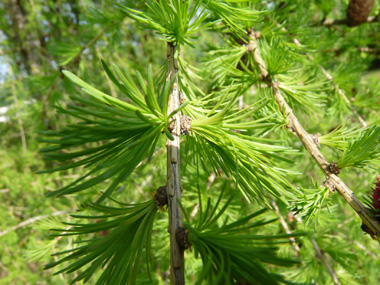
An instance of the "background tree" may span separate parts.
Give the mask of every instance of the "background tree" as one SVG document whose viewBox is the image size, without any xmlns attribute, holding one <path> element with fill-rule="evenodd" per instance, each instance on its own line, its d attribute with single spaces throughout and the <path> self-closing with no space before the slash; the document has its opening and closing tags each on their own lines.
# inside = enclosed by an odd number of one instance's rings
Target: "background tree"
<svg viewBox="0 0 380 285">
<path fill-rule="evenodd" d="M 379 235 L 377 186 L 371 194 L 371 184 L 376 181 L 379 154 L 378 99 L 378 3 L 374 4 L 370 15 L 353 28 L 352 19 L 359 1 L 346 2 L 316 1 L 311 4 L 303 1 L 172 1 L 132 1 L 48 3 L 7 1 L 2 6 L 2 69 L 7 71 L 2 80 L 2 103 L 8 107 L 2 126 L 2 198 L 6 206 L 0 213 L 4 217 L 0 234 L 3 241 L 1 274 L 4 282 L 67 282 L 74 280 L 115 284 L 168 280 L 168 269 L 172 267 L 171 282 L 257 282 L 268 284 L 286 280 L 321 283 L 376 284 L 379 277 L 375 265 L 378 261 L 377 242 L 371 240 Z M 57 279 L 39 270 L 53 252 L 63 252 L 54 256 L 47 268 L 59 265 Z M 36 159 L 36 130 L 40 131 L 39 141 L 48 143 L 42 151 L 46 160 Z M 75 215 L 63 217 L 65 226 L 45 214 L 60 215 L 78 210 Z M 49 173 L 58 169 L 60 173 L 34 175 L 35 170 L 44 168 Z M 21 244 L 29 262 L 25 266 L 17 244 Z M 46 229 L 56 228 L 56 235 L 48 239 Z M 171 248 L 166 230 L 169 226 L 166 211 L 170 218 Z M 46 192 L 61 199 L 44 198 Z M 185 268 L 181 252 L 191 245 L 185 254 Z M 70 280 L 62 272 L 75 273 Z M 293 232 L 305 232 L 302 238 Z M 263 206 L 273 209 L 263 213 Z M 292 245 L 278 247 L 278 242 Z M 372 1 L 363 1 L 366 8 Z M 164 213 L 157 214 L 157 205 Z"/>
</svg>

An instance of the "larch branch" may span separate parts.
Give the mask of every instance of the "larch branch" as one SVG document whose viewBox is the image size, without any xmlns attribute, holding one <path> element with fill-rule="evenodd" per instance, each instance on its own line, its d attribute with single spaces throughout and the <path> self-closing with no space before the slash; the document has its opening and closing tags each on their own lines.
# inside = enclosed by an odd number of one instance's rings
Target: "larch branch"
<svg viewBox="0 0 380 285">
<path fill-rule="evenodd" d="M 333 78 L 327 71 L 323 66 L 319 65 L 318 66 L 327 79 L 331 82 L 334 88 L 347 104 L 351 111 L 356 117 L 360 123 L 363 127 L 368 127 L 368 123 L 364 120 L 352 105 L 350 101 L 345 94 L 345 92 L 335 83 Z M 291 41 L 298 46 L 302 46 L 302 45 L 298 39 L 295 38 Z M 315 61 L 314 60 L 310 54 L 306 54 L 306 55 L 311 61 Z M 285 32 L 287 32 L 285 28 L 281 29 Z"/>
<path fill-rule="evenodd" d="M 285 232 L 290 235 L 291 233 L 290 229 L 289 229 L 288 225 L 283 217 L 280 212 L 279 208 L 277 204 L 273 199 L 271 203 L 276 213 L 280 220 L 280 222 Z M 296 242 L 295 238 L 294 237 L 290 237 L 289 240 L 290 240 L 293 247 L 299 256 L 300 256 L 300 248 Z"/>
<path fill-rule="evenodd" d="M 320 151 L 310 135 L 299 122 L 297 117 L 294 115 L 293 111 L 287 103 L 281 93 L 279 87 L 280 84 L 276 78 L 269 75 L 265 64 L 261 56 L 253 30 L 251 30 L 249 34 L 250 39 L 247 48 L 247 52 L 253 52 L 255 62 L 259 69 L 261 74 L 261 78 L 272 88 L 273 95 L 282 112 L 286 115 L 289 121 L 289 125 L 287 126 L 292 132 L 296 134 L 315 161 L 326 177 L 326 180 L 332 183 L 338 192 L 354 210 L 362 220 L 364 225 L 375 235 L 380 238 L 380 225 L 377 221 L 373 219 L 364 206 L 356 197 L 346 184 L 336 175 L 331 172 L 329 168 L 330 164 Z"/>
</svg>

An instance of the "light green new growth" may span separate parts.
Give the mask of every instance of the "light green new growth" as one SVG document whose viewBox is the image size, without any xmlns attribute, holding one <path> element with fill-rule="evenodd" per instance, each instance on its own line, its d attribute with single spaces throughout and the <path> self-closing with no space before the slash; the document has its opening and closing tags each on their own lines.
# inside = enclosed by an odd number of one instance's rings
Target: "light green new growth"
<svg viewBox="0 0 380 285">
<path fill-rule="evenodd" d="M 376 166 L 380 166 L 380 126 L 374 125 L 363 131 L 361 133 L 357 138 L 353 139 L 349 142 L 347 147 L 344 152 L 342 157 L 337 164 L 339 168 L 352 167 L 359 167 L 361 168 L 367 166 L 368 164 L 372 164 Z"/>
</svg>

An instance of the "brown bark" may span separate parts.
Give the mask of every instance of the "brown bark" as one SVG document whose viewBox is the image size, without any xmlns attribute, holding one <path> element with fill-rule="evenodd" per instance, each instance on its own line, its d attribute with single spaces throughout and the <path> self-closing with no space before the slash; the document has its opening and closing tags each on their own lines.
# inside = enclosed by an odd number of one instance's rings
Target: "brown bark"
<svg viewBox="0 0 380 285">
<path fill-rule="evenodd" d="M 170 239 L 170 263 L 171 261 L 170 276 L 171 284 L 177 284 L 175 285 L 185 284 L 184 273 L 184 250 L 177 242 L 176 234 L 179 229 L 183 227 L 183 216 L 178 202 L 181 201 L 182 190 L 181 186 L 180 169 L 180 111 L 172 118 L 175 119 L 174 128 L 171 130 L 174 140 L 167 139 L 167 183 L 166 188 L 168 199 L 169 227 Z M 167 80 L 174 80 L 173 88 L 169 97 L 168 108 L 167 112 L 169 114 L 180 106 L 179 98 L 178 75 L 178 61 L 176 57 L 178 52 L 178 47 L 173 45 L 172 43 L 167 43 L 167 57 L 168 63 Z"/>
</svg>

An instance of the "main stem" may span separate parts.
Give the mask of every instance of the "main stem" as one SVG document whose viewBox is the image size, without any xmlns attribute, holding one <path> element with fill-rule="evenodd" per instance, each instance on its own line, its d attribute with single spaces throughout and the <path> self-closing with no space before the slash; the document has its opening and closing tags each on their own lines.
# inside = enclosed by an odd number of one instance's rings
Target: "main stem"
<svg viewBox="0 0 380 285">
<path fill-rule="evenodd" d="M 183 227 L 183 218 L 179 203 L 181 200 L 181 194 L 180 163 L 180 111 L 173 117 L 174 121 L 170 128 L 174 139 L 173 141 L 167 139 L 167 182 L 166 189 L 168 197 L 169 228 L 170 238 L 170 260 L 171 264 L 170 271 L 170 276 L 171 284 L 185 284 L 184 273 L 184 251 L 179 245 L 176 238 L 176 233 L 178 229 Z M 168 103 L 168 114 L 175 110 L 180 106 L 179 99 L 178 74 L 178 61 L 176 53 L 179 48 L 171 43 L 167 43 L 167 57 L 168 63 L 167 76 L 167 80 L 174 80 L 174 82 Z"/>
</svg>

